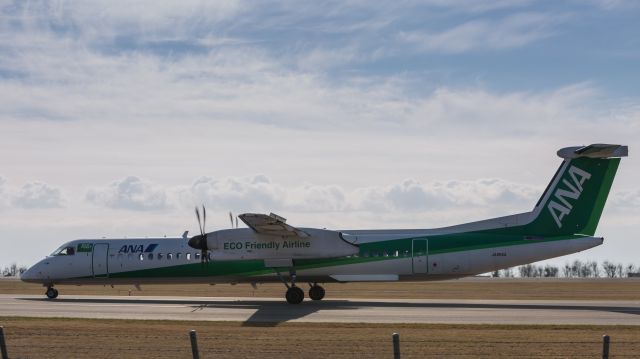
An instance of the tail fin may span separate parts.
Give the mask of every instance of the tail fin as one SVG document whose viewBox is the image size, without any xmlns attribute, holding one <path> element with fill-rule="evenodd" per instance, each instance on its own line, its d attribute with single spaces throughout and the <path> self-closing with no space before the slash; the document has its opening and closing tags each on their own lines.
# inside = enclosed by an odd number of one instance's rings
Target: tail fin
<svg viewBox="0 0 640 359">
<path fill-rule="evenodd" d="M 584 147 L 570 147 L 559 150 L 558 154 L 564 161 L 540 199 L 533 212 L 534 220 L 526 226 L 526 231 L 532 235 L 551 236 L 574 234 L 594 235 L 620 161 L 620 157 L 628 156 L 628 147 L 618 145 L 594 144 Z"/>
</svg>

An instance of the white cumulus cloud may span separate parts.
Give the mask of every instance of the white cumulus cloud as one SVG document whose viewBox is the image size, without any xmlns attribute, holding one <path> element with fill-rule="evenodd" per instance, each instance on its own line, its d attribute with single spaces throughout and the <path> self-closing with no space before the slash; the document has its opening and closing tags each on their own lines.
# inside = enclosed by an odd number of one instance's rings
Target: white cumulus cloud
<svg viewBox="0 0 640 359">
<path fill-rule="evenodd" d="M 42 182 L 34 181 L 24 185 L 16 192 L 11 197 L 11 202 L 15 207 L 28 208 L 53 208 L 62 207 L 63 203 L 61 192 L 59 189 Z"/>
<path fill-rule="evenodd" d="M 118 209 L 126 209 L 142 211 L 149 210 L 161 210 L 168 207 L 167 194 L 163 188 L 150 182 L 141 179 L 135 176 L 129 176 L 119 181 L 116 181 L 105 187 L 88 190 L 85 199 L 95 204 Z"/>
</svg>

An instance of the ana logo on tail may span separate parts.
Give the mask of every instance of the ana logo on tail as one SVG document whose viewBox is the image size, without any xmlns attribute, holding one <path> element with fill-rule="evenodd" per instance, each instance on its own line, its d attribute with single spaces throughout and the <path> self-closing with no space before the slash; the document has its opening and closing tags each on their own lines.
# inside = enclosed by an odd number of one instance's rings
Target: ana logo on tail
<svg viewBox="0 0 640 359">
<path fill-rule="evenodd" d="M 591 178 L 591 174 L 581 169 L 574 166 L 571 166 L 568 171 L 570 178 L 573 183 L 569 183 L 568 179 L 563 179 L 562 182 L 567 188 L 558 188 L 554 193 L 554 197 L 561 203 L 559 203 L 552 199 L 549 203 L 547 207 L 559 228 L 561 228 L 563 218 L 571 212 L 573 206 L 567 199 L 577 200 L 580 196 L 583 190 L 583 185 L 585 181 Z"/>
</svg>

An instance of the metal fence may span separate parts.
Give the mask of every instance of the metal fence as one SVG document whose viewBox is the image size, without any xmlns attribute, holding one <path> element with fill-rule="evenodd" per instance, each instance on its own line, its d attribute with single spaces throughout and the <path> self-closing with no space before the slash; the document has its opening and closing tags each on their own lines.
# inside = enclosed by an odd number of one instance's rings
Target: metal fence
<svg viewBox="0 0 640 359">
<path fill-rule="evenodd" d="M 36 341 L 26 340 L 8 347 L 5 335 L 12 336 L 0 325 L 0 351 L 3 359 L 34 358 L 43 357 L 94 358 L 135 358 L 142 357 L 165 358 L 192 358 L 196 359 L 232 357 L 237 358 L 252 357 L 261 358 L 300 357 L 339 358 L 445 358 L 552 358 L 556 357 L 585 358 L 640 358 L 640 341 L 614 341 L 607 334 L 600 338 L 582 341 L 517 341 L 513 340 L 497 341 L 478 341 L 455 338 L 448 340 L 402 340 L 399 333 L 393 333 L 386 341 L 374 340 L 356 345 L 343 343 L 336 339 L 316 338 L 314 343 L 323 348 L 321 352 L 306 352 L 298 350 L 292 356 L 291 347 L 286 345 L 287 340 L 292 345 L 305 345 L 305 343 L 297 343 L 295 336 L 275 345 L 269 345 L 267 338 L 252 338 L 243 345 L 232 347 L 215 345 L 225 336 L 205 336 L 199 337 L 195 330 L 173 336 L 141 334 L 127 337 L 146 345 L 119 345 L 117 336 L 113 338 L 113 345 L 102 347 L 93 347 L 90 342 L 83 341 L 82 332 L 75 335 L 55 332 L 55 327 L 47 336 L 53 339 L 47 342 L 40 338 Z M 523 344 L 532 345 L 539 345 L 540 351 L 523 353 L 518 350 Z M 33 354 L 37 347 L 39 354 Z"/>
</svg>

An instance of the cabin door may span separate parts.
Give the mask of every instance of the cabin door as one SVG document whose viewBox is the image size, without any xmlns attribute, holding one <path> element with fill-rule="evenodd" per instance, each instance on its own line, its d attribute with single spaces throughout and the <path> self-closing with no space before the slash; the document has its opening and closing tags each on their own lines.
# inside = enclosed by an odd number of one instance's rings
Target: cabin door
<svg viewBox="0 0 640 359">
<path fill-rule="evenodd" d="M 108 266 L 107 262 L 108 252 L 108 244 L 103 243 L 99 244 L 94 244 L 92 261 L 93 275 L 95 277 L 108 277 Z"/>
<path fill-rule="evenodd" d="M 412 257 L 413 273 L 418 274 L 423 274 L 428 272 L 428 239 L 414 239 L 412 243 Z"/>
</svg>

